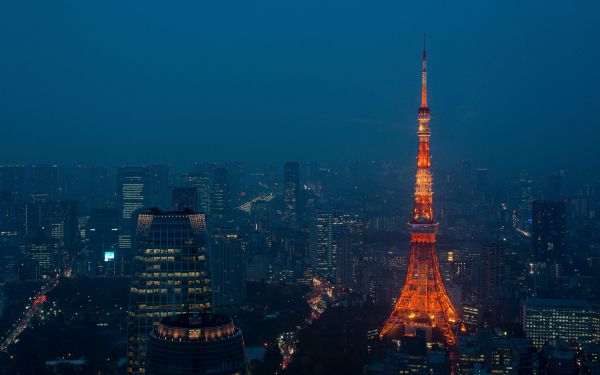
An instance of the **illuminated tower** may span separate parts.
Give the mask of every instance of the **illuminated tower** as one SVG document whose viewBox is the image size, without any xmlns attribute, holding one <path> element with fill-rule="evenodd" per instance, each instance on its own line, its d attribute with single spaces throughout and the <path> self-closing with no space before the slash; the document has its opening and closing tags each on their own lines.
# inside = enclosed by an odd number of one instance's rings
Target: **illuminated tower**
<svg viewBox="0 0 600 375">
<path fill-rule="evenodd" d="M 437 226 L 433 218 L 432 195 L 432 177 L 430 167 L 431 163 L 429 138 L 431 134 L 429 126 L 430 111 L 427 105 L 427 88 L 426 53 L 424 48 L 422 64 L 422 87 L 421 106 L 418 111 L 418 117 L 419 125 L 417 134 L 419 139 L 415 193 L 414 211 L 413 220 L 409 223 L 411 234 L 411 244 L 409 265 L 405 284 L 392 312 L 386 321 L 380 333 L 380 337 L 389 336 L 396 337 L 403 329 L 406 334 L 418 328 L 438 328 L 443 335 L 447 344 L 452 347 L 457 343 L 454 329 L 459 320 L 459 316 L 444 287 L 439 268 L 435 247 Z"/>
</svg>

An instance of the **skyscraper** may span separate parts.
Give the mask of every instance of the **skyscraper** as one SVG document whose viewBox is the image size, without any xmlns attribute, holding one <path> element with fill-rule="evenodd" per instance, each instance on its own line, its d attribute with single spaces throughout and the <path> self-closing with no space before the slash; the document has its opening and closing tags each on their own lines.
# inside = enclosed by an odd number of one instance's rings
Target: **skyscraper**
<svg viewBox="0 0 600 375">
<path fill-rule="evenodd" d="M 566 206 L 565 202 L 540 201 L 534 201 L 532 204 L 532 222 L 531 229 L 532 249 L 535 257 L 541 261 L 555 261 L 560 259 L 566 255 Z"/>
<path fill-rule="evenodd" d="M 403 328 L 405 332 L 423 329 L 439 329 L 444 337 L 444 341 L 450 346 L 455 346 L 457 342 L 453 327 L 458 323 L 459 316 L 446 291 L 440 274 L 438 261 L 435 247 L 438 224 L 434 222 L 433 211 L 433 200 L 430 147 L 429 139 L 431 134 L 429 125 L 430 111 L 427 105 L 427 90 L 426 53 L 424 48 L 422 66 L 422 85 L 421 106 L 418 111 L 418 137 L 419 141 L 417 163 L 417 169 L 414 199 L 414 215 L 410 223 L 411 243 L 409 265 L 404 286 L 391 314 L 386 321 L 379 336 L 394 335 L 398 329 Z"/>
<path fill-rule="evenodd" d="M 124 276 L 130 274 L 130 263 L 132 256 L 135 214 L 144 208 L 146 203 L 145 194 L 146 170 L 142 167 L 119 167 L 117 174 L 117 205 L 119 212 L 119 222 L 120 226 L 119 237 L 119 249 L 116 260 L 118 271 L 117 273 Z"/>
<path fill-rule="evenodd" d="M 194 187 L 175 187 L 172 191 L 172 208 L 177 211 L 185 210 L 189 210 L 195 212 L 197 211 L 197 189 Z"/>
<path fill-rule="evenodd" d="M 340 215 L 333 218 L 333 234 L 336 250 L 336 259 L 335 263 L 336 283 L 340 286 L 350 288 L 354 286 L 356 273 L 355 268 L 356 260 L 362 254 L 364 228 L 361 219 L 355 215 Z"/>
<path fill-rule="evenodd" d="M 233 324 L 232 319 L 224 315 L 212 314 L 181 314 L 164 318 L 148 338 L 148 345 L 146 375 L 241 375 L 246 374 L 246 359 L 243 339 L 241 330 Z"/>
<path fill-rule="evenodd" d="M 300 183 L 299 180 L 299 162 L 286 162 L 284 166 L 284 200 L 286 211 L 286 217 L 291 224 L 295 226 L 298 215 Z"/>
<path fill-rule="evenodd" d="M 474 264 L 478 271 L 478 279 L 476 282 L 476 291 L 482 299 L 493 297 L 497 294 L 498 288 L 501 284 L 502 273 L 504 265 L 503 252 L 503 248 L 496 244 L 483 245 L 480 252 L 480 260 Z"/>
<path fill-rule="evenodd" d="M 130 301 L 128 321 L 128 373 L 143 373 L 145 364 L 146 340 L 149 333 L 156 328 L 160 319 L 170 315 L 188 312 L 197 313 L 211 311 L 211 285 L 208 258 L 205 215 L 174 211 L 162 211 L 155 209 L 139 215 L 137 229 L 137 251 L 133 263 L 133 276 L 130 289 Z"/>
<path fill-rule="evenodd" d="M 145 165 L 146 176 L 145 181 L 145 207 L 155 207 L 163 209 L 170 207 L 169 169 L 170 171 L 169 165 L 159 164 Z"/>
<path fill-rule="evenodd" d="M 115 256 L 118 252 L 118 243 L 119 233 L 117 219 L 117 210 L 108 208 L 106 209 L 92 209 L 89 220 L 86 227 L 88 241 L 84 251 L 85 270 L 87 275 L 109 275 L 116 270 L 110 264 L 106 264 L 107 259 L 112 259 L 113 263 Z"/>
<path fill-rule="evenodd" d="M 13 196 L 15 202 L 22 202 L 25 198 L 25 167 L 22 165 L 0 165 L 0 194 L 9 194 Z"/>
<path fill-rule="evenodd" d="M 223 168 L 216 168 L 213 172 L 213 177 L 211 182 L 210 197 L 210 219 L 222 219 L 229 207 L 229 195 L 230 191 L 229 190 L 227 169 Z"/>
<path fill-rule="evenodd" d="M 145 204 L 145 193 L 146 171 L 143 167 L 121 167 L 118 169 L 117 180 L 117 197 L 120 220 L 123 223 L 129 223 L 135 211 L 143 208 Z"/>
<path fill-rule="evenodd" d="M 527 173 L 523 170 L 520 175 L 519 188 L 519 195 L 517 209 L 516 213 L 518 221 L 516 223 L 519 228 L 528 231 L 530 227 L 531 213 L 533 197 L 533 184 Z"/>
<path fill-rule="evenodd" d="M 42 196 L 52 200 L 57 198 L 58 192 L 58 165 L 38 164 L 30 166 L 30 176 L 29 185 L 31 196 Z"/>
<path fill-rule="evenodd" d="M 184 186 L 189 187 L 194 187 L 196 190 L 196 207 L 197 211 L 203 213 L 207 214 L 209 212 L 210 190 L 210 178 L 208 174 L 204 172 L 199 172 L 197 173 L 188 173 L 184 175 L 182 180 Z"/>
<path fill-rule="evenodd" d="M 11 231 L 17 230 L 17 221 L 19 204 L 25 200 L 25 168 L 21 165 L 0 165 L 0 232 Z"/>
<path fill-rule="evenodd" d="M 219 229 L 212 233 L 211 232 L 209 245 L 211 261 L 211 272 L 213 284 L 213 300 L 215 311 L 222 313 L 233 313 L 239 306 L 245 302 L 246 292 L 246 242 L 242 233 L 237 230 L 223 230 Z"/>
<path fill-rule="evenodd" d="M 32 270 L 32 276 L 37 278 L 54 276 L 57 273 L 60 261 L 61 261 L 56 240 L 49 238 L 36 238 L 31 240 L 28 244 L 23 246 L 23 251 L 26 256 L 33 261 L 34 270 Z"/>
<path fill-rule="evenodd" d="M 313 267 L 316 273 L 333 281 L 335 276 L 335 255 L 336 249 L 334 245 L 333 228 L 333 215 L 330 211 L 323 210 L 315 213 L 313 218 L 310 233 L 310 253 Z"/>
</svg>

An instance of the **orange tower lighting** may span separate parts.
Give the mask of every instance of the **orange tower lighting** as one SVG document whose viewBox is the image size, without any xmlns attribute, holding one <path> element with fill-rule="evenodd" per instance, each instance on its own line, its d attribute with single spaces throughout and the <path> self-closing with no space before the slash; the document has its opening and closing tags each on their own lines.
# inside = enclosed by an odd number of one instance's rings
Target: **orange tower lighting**
<svg viewBox="0 0 600 375">
<path fill-rule="evenodd" d="M 399 330 L 413 327 L 426 326 L 439 329 L 445 339 L 446 344 L 450 346 L 456 346 L 456 336 L 454 332 L 459 320 L 459 316 L 446 291 L 441 277 L 435 248 L 437 228 L 438 224 L 434 222 L 432 199 L 433 195 L 432 184 L 430 144 L 429 139 L 431 135 L 429 124 L 430 116 L 430 111 L 427 105 L 427 84 L 426 51 L 424 46 L 422 62 L 422 83 L 421 106 L 418 110 L 418 136 L 419 144 L 418 148 L 414 211 L 413 219 L 409 224 L 411 235 L 411 243 L 409 264 L 405 282 L 401 294 L 380 333 L 380 337 L 391 335 Z"/>
</svg>

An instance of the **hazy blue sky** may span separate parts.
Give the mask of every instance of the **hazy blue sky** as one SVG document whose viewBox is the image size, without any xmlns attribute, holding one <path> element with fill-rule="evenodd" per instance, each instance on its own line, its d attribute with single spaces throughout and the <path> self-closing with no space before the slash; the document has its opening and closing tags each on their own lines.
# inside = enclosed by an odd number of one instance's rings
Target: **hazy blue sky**
<svg viewBox="0 0 600 375">
<path fill-rule="evenodd" d="M 600 126 L 598 105 L 600 81 L 600 2 L 596 0 L 558 1 L 311 1 L 289 0 L 245 1 L 156 1 L 152 0 L 40 1 L 1 1 L 0 13 L 0 162 L 50 161 L 71 163 L 164 161 L 177 164 L 200 160 L 331 160 L 380 158 L 413 161 L 416 150 L 416 110 L 419 104 L 420 61 L 423 32 L 428 36 L 434 162 L 472 159 L 475 166 L 504 164 L 553 167 L 600 164 Z"/>
</svg>

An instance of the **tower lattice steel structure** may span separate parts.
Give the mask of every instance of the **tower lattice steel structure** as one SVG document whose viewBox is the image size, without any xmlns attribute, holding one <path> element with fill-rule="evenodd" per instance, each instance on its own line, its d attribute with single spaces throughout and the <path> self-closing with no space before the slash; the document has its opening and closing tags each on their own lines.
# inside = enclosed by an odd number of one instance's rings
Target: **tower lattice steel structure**
<svg viewBox="0 0 600 375">
<path fill-rule="evenodd" d="M 439 328 L 445 339 L 447 345 L 452 346 L 456 345 L 456 336 L 454 332 L 459 320 L 459 316 L 446 291 L 441 277 L 435 248 L 437 225 L 433 217 L 432 196 L 433 198 L 430 147 L 430 111 L 427 104 L 427 85 L 426 52 L 423 48 L 421 106 L 418 111 L 418 120 L 419 124 L 417 133 L 419 141 L 415 190 L 414 215 L 412 220 L 409 224 L 411 233 L 411 243 L 409 264 L 405 284 L 392 312 L 386 321 L 380 333 L 381 337 L 395 333 L 402 329 L 406 330 L 411 327 L 427 326 L 433 328 Z"/>
</svg>

